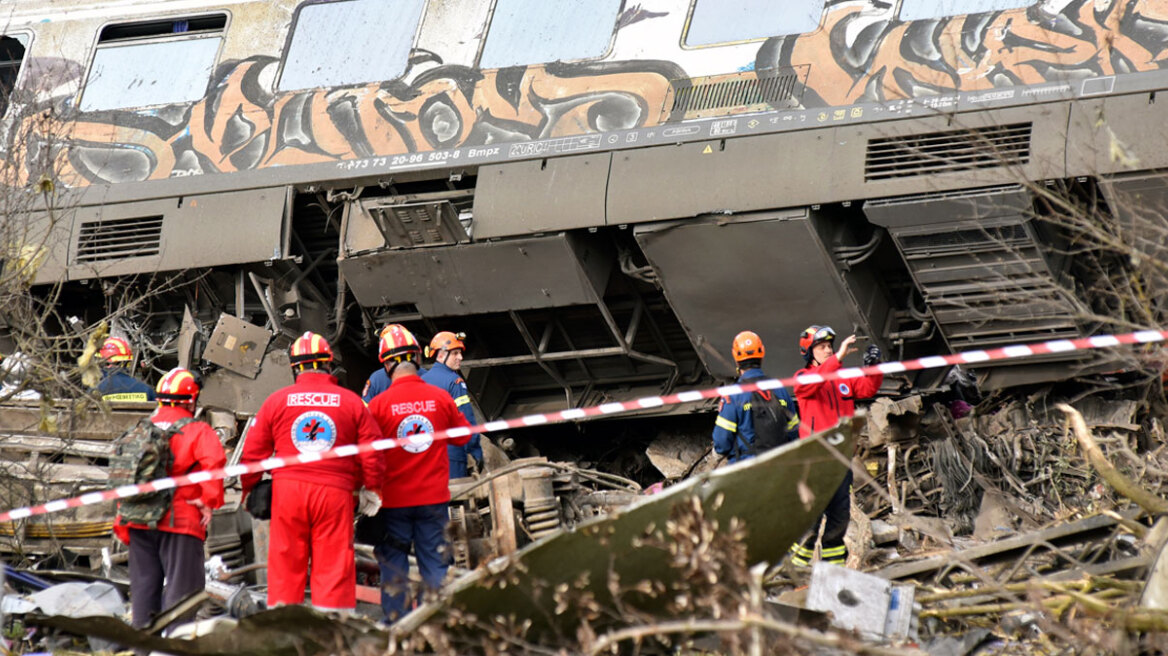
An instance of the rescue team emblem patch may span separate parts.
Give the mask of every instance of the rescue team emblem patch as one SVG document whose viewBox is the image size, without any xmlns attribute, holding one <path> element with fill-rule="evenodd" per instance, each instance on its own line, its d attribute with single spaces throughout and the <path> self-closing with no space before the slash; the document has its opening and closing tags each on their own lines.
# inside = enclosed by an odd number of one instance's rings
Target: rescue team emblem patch
<svg viewBox="0 0 1168 656">
<path fill-rule="evenodd" d="M 838 386 L 839 391 L 843 396 L 847 396 L 851 394 L 850 386 L 843 382 L 840 382 Z"/>
<path fill-rule="evenodd" d="M 425 451 L 432 445 L 434 428 L 430 420 L 423 415 L 416 414 L 408 416 L 401 421 L 397 430 L 397 437 L 405 442 L 401 448 L 410 453 L 421 453 Z"/>
<path fill-rule="evenodd" d="M 308 411 L 298 416 L 292 423 L 291 435 L 294 446 L 302 453 L 317 453 L 332 449 L 337 439 L 337 429 L 331 417 L 324 413 L 317 411 Z"/>
</svg>

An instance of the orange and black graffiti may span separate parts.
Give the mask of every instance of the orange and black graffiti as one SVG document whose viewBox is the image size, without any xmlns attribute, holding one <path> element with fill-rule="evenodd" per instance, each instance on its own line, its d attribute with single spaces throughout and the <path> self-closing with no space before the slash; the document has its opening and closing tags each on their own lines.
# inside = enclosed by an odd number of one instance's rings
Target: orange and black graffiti
<svg viewBox="0 0 1168 656">
<path fill-rule="evenodd" d="M 82 114 L 61 130 L 66 136 L 57 146 L 63 178 L 79 185 L 144 181 L 177 176 L 242 171 L 268 167 L 338 161 L 385 155 L 633 128 L 661 123 L 665 116 L 664 101 L 672 80 L 681 74 L 674 65 L 663 62 L 596 64 L 552 64 L 484 72 L 465 67 L 440 65 L 413 76 L 410 84 L 398 81 L 347 88 L 314 90 L 275 95 L 259 80 L 266 69 L 279 63 L 271 57 L 257 57 L 219 67 L 207 97 L 176 112 L 118 111 Z"/>
<path fill-rule="evenodd" d="M 220 65 L 203 101 L 150 110 L 76 113 L 70 98 L 27 112 L 29 122 L 51 116 L 59 128 L 41 142 L 35 130 L 9 130 L 8 135 L 31 135 L 18 150 L 30 158 L 50 152 L 64 180 L 75 186 L 127 182 L 318 163 L 653 126 L 688 117 L 671 107 L 678 83 L 688 83 L 689 75 L 677 64 L 660 60 L 540 65 L 486 71 L 443 63 L 438 54 L 416 49 L 403 80 L 340 88 L 274 94 L 269 85 L 278 60 L 259 56 Z M 762 110 L 838 106 L 1057 82 L 1160 70 L 1168 59 L 1168 0 L 1070 0 L 1058 13 L 1048 13 L 1043 2 L 1024 9 L 909 22 L 893 20 L 891 11 L 851 0 L 831 0 L 821 29 L 809 34 L 767 39 L 754 54 L 753 73 L 730 73 L 735 79 L 771 71 L 801 70 L 799 97 L 789 104 L 717 108 L 720 115 Z M 44 67 L 70 79 L 44 75 L 46 88 L 75 88 L 82 76 L 81 65 Z M 727 54 L 715 46 L 695 55 L 722 62 Z M 32 166 L 16 165 L 22 176 L 35 179 Z M 647 21 L 662 14 L 634 17 Z"/>
<path fill-rule="evenodd" d="M 1094 77 L 1157 70 L 1165 66 L 1168 43 L 1168 3 L 1164 0 L 1072 0 L 1058 13 L 1047 13 L 1042 3 L 1023 9 L 911 22 L 896 21 L 853 2 L 833 2 L 823 28 L 814 34 L 768 39 L 760 49 L 754 66 L 757 72 L 810 64 L 810 74 L 801 100 L 806 107 L 835 106 L 932 96 L 950 92 L 986 90 L 1023 85 L 1075 81 Z"/>
</svg>

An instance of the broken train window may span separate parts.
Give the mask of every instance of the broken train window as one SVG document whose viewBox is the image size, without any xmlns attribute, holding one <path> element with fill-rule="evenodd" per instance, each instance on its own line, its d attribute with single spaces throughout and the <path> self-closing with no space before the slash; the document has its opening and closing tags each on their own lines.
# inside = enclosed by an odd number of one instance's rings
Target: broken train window
<svg viewBox="0 0 1168 656">
<path fill-rule="evenodd" d="M 309 4 L 301 7 L 295 20 L 278 85 L 280 91 L 339 86 L 394 80 L 405 73 L 426 0 L 344 0 L 339 2 Z"/>
<path fill-rule="evenodd" d="M 490 69 L 550 62 L 600 58 L 608 52 L 614 35 L 617 18 L 622 4 L 621 0 L 590 0 L 584 3 L 577 0 L 496 0 L 480 62 L 480 67 Z"/>
<path fill-rule="evenodd" d="M 226 14 L 108 25 L 101 31 L 80 104 L 81 111 L 96 111 L 173 104 L 200 100 L 206 93 L 222 42 L 226 23 Z"/>
<path fill-rule="evenodd" d="M 824 0 L 788 0 L 784 3 L 771 0 L 695 0 L 685 32 L 684 43 L 688 47 L 732 43 L 812 32 L 818 28 L 824 10 Z"/>
<path fill-rule="evenodd" d="M 25 56 L 27 43 L 27 37 L 19 35 L 5 35 L 0 37 L 0 117 L 4 116 L 9 102 L 9 98 L 16 85 L 22 62 Z"/>
</svg>

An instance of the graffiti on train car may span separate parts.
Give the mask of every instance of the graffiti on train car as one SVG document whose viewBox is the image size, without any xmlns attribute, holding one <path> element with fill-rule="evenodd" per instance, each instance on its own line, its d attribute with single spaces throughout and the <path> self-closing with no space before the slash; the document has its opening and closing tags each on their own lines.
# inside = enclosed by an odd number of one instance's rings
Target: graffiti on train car
<svg viewBox="0 0 1168 656">
<path fill-rule="evenodd" d="M 819 31 L 764 40 L 753 54 L 753 71 L 705 77 L 706 84 L 762 77 L 772 72 L 797 70 L 800 89 L 786 104 L 725 106 L 694 115 L 672 105 L 679 90 L 697 81 L 677 64 L 660 59 L 520 66 L 490 71 L 442 63 L 441 54 L 416 49 L 403 79 L 352 87 L 277 93 L 272 89 L 280 61 L 261 55 L 219 65 L 206 98 L 198 102 L 148 109 L 77 113 L 71 104 L 85 72 L 79 64 L 35 57 L 29 63 L 32 92 L 45 101 L 27 106 L 25 122 L 43 122 L 50 115 L 56 129 L 11 130 L 10 134 L 32 134 L 27 152 L 35 154 L 42 145 L 53 153 L 64 181 L 73 186 L 155 180 L 172 177 L 357 160 L 489 144 L 510 143 L 647 127 L 703 116 L 728 116 L 748 111 L 832 107 L 910 99 L 940 110 L 948 93 L 989 91 L 1006 94 L 1021 86 L 1073 81 L 1163 69 L 1168 42 L 1168 3 L 1143 0 L 1071 0 L 1054 14 L 1045 3 L 1022 9 L 909 22 L 895 20 L 893 12 L 854 2 L 832 2 Z M 30 166 L 19 166 L 22 183 L 37 177 Z M 53 134 L 39 145 L 35 134 Z"/>
<path fill-rule="evenodd" d="M 1154 70 L 1164 67 L 1168 38 L 1168 2 L 1072 0 L 1057 14 L 1047 13 L 1042 4 L 1025 9 L 910 22 L 892 21 L 890 12 L 874 15 L 862 5 L 847 3 L 828 12 L 823 28 L 815 33 L 768 39 L 760 49 L 755 65 L 757 72 L 812 63 L 810 79 L 802 97 L 804 106 L 834 106 L 922 97 L 958 91 L 973 91 L 1065 81 Z"/>
<path fill-rule="evenodd" d="M 176 176 L 239 171 L 265 167 L 349 160 L 385 154 L 410 153 L 461 146 L 517 141 L 632 128 L 661 123 L 670 82 L 682 74 L 669 62 L 631 62 L 527 66 L 484 72 L 461 66 L 437 66 L 413 76 L 410 83 L 397 81 L 340 89 L 322 89 L 276 95 L 262 81 L 279 63 L 272 57 L 256 57 L 220 66 L 206 99 L 173 110 L 91 112 L 77 117 L 61 134 L 68 135 L 57 145 L 63 178 L 81 184 L 136 182 Z"/>
</svg>

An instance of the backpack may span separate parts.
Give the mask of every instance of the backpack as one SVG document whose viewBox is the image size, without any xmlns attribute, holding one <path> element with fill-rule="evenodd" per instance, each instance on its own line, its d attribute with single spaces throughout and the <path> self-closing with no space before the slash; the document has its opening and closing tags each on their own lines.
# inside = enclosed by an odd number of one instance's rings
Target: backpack
<svg viewBox="0 0 1168 656">
<path fill-rule="evenodd" d="M 751 449 L 752 455 L 757 455 L 788 442 L 787 433 L 787 427 L 792 415 L 791 411 L 773 391 L 759 391 L 752 392 L 750 409 L 755 437 Z"/>
<path fill-rule="evenodd" d="M 194 420 L 190 418 L 179 419 L 166 429 L 155 424 L 148 418 L 143 418 L 114 441 L 114 452 L 110 459 L 109 479 L 112 486 L 118 487 L 143 483 L 169 476 L 174 457 L 170 447 L 170 438 Z M 154 529 L 173 504 L 174 487 L 150 492 L 118 501 L 118 513 L 126 523 L 145 524 Z M 171 519 L 172 526 L 174 521 L 173 513 Z"/>
</svg>

